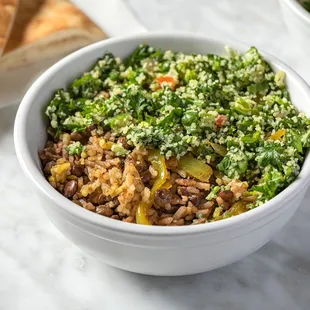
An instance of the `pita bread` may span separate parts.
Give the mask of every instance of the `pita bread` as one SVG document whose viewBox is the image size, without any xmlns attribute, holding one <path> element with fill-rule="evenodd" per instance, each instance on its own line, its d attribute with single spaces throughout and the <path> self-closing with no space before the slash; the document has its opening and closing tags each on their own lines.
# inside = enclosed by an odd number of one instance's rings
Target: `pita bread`
<svg viewBox="0 0 310 310">
<path fill-rule="evenodd" d="M 3 55 L 0 59 L 0 107 L 20 100 L 33 80 L 37 77 L 50 66 L 66 55 L 80 48 L 95 42 L 106 38 L 105 33 L 96 25 L 82 12 L 70 2 L 66 0 L 19 0 L 19 5 L 14 24 L 6 44 Z"/>
<path fill-rule="evenodd" d="M 17 9 L 18 1 L 19 0 L 0 0 L 0 56 L 2 55 L 8 39 L 15 17 Z"/>
<path fill-rule="evenodd" d="M 17 13 L 15 22 L 10 36 L 5 49 L 5 54 L 16 49 L 35 42 L 46 39 L 53 34 L 63 31 L 72 29 L 79 30 L 84 33 L 83 36 L 87 34 L 91 37 L 89 41 L 103 39 L 107 37 L 89 18 L 70 2 L 65 0 L 20 0 L 20 5 Z"/>
</svg>

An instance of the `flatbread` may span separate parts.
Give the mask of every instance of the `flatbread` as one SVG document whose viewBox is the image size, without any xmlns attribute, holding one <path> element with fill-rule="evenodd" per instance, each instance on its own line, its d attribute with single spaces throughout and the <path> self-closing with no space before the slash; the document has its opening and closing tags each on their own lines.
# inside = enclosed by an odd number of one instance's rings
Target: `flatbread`
<svg viewBox="0 0 310 310">
<path fill-rule="evenodd" d="M 95 42 L 106 38 L 106 34 L 82 12 L 70 2 L 65 0 L 19 0 L 19 5 L 14 24 L 0 60 L 0 108 L 11 103 L 20 101 L 25 92 L 36 78 L 49 67 L 62 58 L 72 52 L 80 48 Z M 13 0 L 0 0 L 0 1 L 15 1 Z"/>
<path fill-rule="evenodd" d="M 0 57 L 2 55 L 8 39 L 14 22 L 17 10 L 18 2 L 18 0 L 0 0 Z"/>
<path fill-rule="evenodd" d="M 106 38 L 106 36 L 102 30 L 97 27 L 88 17 L 69 1 L 63 0 L 21 0 L 12 31 L 7 43 L 4 54 L 6 54 L 14 50 L 41 40 L 48 39 L 48 37 L 54 34 L 71 29 L 79 30 L 90 36 L 90 41 L 98 40 Z"/>
</svg>

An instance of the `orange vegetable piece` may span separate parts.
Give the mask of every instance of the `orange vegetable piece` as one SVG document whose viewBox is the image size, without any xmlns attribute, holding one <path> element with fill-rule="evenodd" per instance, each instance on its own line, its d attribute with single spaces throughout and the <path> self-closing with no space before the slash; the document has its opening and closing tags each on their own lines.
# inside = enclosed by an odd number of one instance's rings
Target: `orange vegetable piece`
<svg viewBox="0 0 310 310">
<path fill-rule="evenodd" d="M 173 89 L 175 88 L 176 84 L 177 84 L 175 79 L 171 76 L 161 76 L 156 79 L 159 84 L 160 88 L 162 88 L 164 83 L 167 83 L 170 88 Z"/>
</svg>

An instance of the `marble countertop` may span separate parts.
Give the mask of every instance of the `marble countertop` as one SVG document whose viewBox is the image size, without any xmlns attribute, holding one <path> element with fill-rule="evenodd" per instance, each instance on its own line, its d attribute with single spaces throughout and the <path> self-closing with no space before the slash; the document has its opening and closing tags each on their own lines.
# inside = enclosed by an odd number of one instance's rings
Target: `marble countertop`
<svg viewBox="0 0 310 310">
<path fill-rule="evenodd" d="M 274 237 L 272 241 L 254 254 L 241 261 L 220 269 L 204 274 L 176 278 L 143 276 L 121 271 L 105 265 L 82 252 L 59 233 L 52 225 L 39 206 L 33 191 L 20 169 L 14 151 L 12 135 L 14 119 L 17 107 L 11 106 L 0 111 L 0 206 L 1 210 L 0 223 L 0 310 L 61 310 L 138 309 L 153 310 L 158 309 L 181 310 L 189 309 L 236 310 L 306 310 L 310 308 L 310 224 L 310 191 L 302 205 L 290 223 Z M 208 0 L 193 0 L 189 1 L 175 0 L 128 0 L 128 4 L 139 20 L 150 30 L 183 30 L 199 32 L 212 36 L 226 36 L 256 45 L 266 51 L 276 55 L 295 69 L 310 83 L 310 61 L 293 43 L 288 35 L 276 0 L 224 0 L 220 1 Z"/>
</svg>

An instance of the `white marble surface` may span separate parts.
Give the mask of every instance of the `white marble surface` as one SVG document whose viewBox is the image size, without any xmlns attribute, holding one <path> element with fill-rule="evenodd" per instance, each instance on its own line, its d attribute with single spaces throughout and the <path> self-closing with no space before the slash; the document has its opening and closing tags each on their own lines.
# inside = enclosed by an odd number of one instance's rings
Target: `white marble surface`
<svg viewBox="0 0 310 310">
<path fill-rule="evenodd" d="M 54 228 L 38 205 L 33 191 L 19 168 L 14 151 L 12 136 L 14 117 L 17 107 L 11 107 L 1 110 L 0 117 L 0 249 L 0 310 L 59 310 L 140 309 L 151 310 L 160 309 L 183 310 L 187 309 L 236 310 L 310 310 L 310 194 L 292 220 L 268 245 L 242 261 L 215 271 L 199 275 L 175 278 L 160 278 L 137 275 L 115 269 L 105 265 L 86 255 L 68 241 Z M 129 0 L 129 4 L 140 20 L 151 30 L 187 30 L 205 33 L 211 36 L 227 36 L 254 44 L 284 60 L 299 72 L 310 83 L 310 60 L 298 50 L 288 36 L 276 0 L 245 1 L 237 0 L 206 1 L 200 0 L 183 1 L 179 0 Z"/>
</svg>

